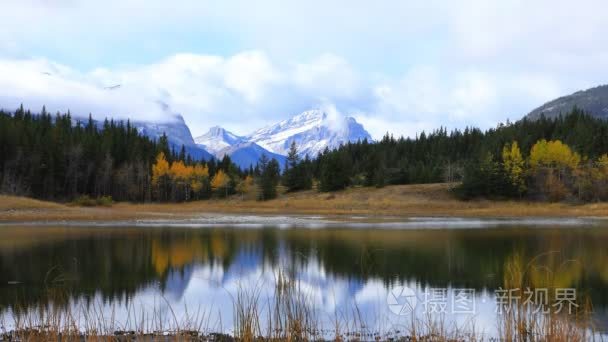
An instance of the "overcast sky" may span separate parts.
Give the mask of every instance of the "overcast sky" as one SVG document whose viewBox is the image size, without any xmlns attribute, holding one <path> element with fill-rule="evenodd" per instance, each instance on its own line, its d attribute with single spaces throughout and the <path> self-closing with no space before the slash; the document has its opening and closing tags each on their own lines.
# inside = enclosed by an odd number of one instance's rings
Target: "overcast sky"
<svg viewBox="0 0 608 342">
<path fill-rule="evenodd" d="M 0 105 L 8 108 L 22 103 L 36 111 L 45 103 L 49 109 L 108 116 L 161 120 L 168 117 L 157 103 L 164 102 L 171 112 L 182 113 L 195 136 L 218 124 L 241 135 L 308 109 L 331 105 L 344 114 L 354 116 L 378 139 L 386 130 L 398 135 L 410 135 L 444 125 L 450 128 L 471 125 L 487 128 L 507 119 L 516 120 L 534 108 L 555 97 L 608 82 L 608 3 L 604 0 L 535 0 L 531 1 L 443 0 L 408 1 L 310 0 L 305 1 L 275 0 L 175 0 L 171 1 L 141 0 L 3 0 L 0 4 Z M 119 89 L 105 89 L 120 83 Z"/>
</svg>

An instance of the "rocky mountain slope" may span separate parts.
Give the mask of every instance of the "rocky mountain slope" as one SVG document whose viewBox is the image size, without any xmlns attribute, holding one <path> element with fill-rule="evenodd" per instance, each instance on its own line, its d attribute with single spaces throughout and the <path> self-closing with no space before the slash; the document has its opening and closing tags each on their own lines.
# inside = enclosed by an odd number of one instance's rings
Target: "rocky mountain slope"
<svg viewBox="0 0 608 342">
<path fill-rule="evenodd" d="M 542 113 L 546 118 L 554 118 L 567 113 L 572 110 L 575 106 L 598 118 L 608 119 L 608 84 L 576 92 L 570 95 L 564 96 L 551 101 L 535 109 L 525 117 L 532 120 L 540 119 Z"/>
<path fill-rule="evenodd" d="M 346 143 L 366 139 L 371 140 L 370 134 L 354 118 L 341 116 L 336 117 L 332 117 L 322 110 L 311 110 L 302 113 L 291 118 L 258 130 L 248 136 L 248 140 L 256 143 L 266 149 L 277 154 L 286 155 L 290 147 L 291 143 L 295 141 L 301 156 L 308 155 L 314 158 L 326 148 L 332 149 Z"/>
</svg>

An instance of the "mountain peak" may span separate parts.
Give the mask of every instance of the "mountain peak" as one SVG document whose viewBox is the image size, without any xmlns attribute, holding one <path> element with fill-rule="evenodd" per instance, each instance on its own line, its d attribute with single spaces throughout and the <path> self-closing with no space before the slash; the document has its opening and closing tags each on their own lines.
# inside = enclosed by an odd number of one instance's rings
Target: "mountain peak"
<svg viewBox="0 0 608 342">
<path fill-rule="evenodd" d="M 575 107 L 584 111 L 595 117 L 599 118 L 608 119 L 608 85 L 602 85 L 592 88 L 576 92 L 569 95 L 560 97 L 556 99 L 546 103 L 530 112 L 526 117 L 531 120 L 536 120 L 540 118 L 541 114 L 548 118 L 555 118 L 568 113 Z"/>
<path fill-rule="evenodd" d="M 306 111 L 296 115 L 286 121 L 296 121 L 294 122 L 301 121 L 321 121 L 325 120 L 328 116 L 326 112 L 320 109 L 313 109 Z"/>
<path fill-rule="evenodd" d="M 230 137 L 235 135 L 229 132 L 225 129 L 219 126 L 214 126 L 209 129 L 207 133 L 200 137 L 206 136 L 207 137 L 222 137 L 226 136 Z"/>
<path fill-rule="evenodd" d="M 285 158 L 292 142 L 295 142 L 301 156 L 308 155 L 313 158 L 327 148 L 334 149 L 345 143 L 366 139 L 371 140 L 371 136 L 354 118 L 341 115 L 335 111 L 319 109 L 310 109 L 274 124 L 262 128 L 247 136 L 238 136 L 218 126 L 211 127 L 207 133 L 195 138 L 195 142 L 201 147 L 220 158 L 227 154 L 241 167 L 247 167 L 252 164 L 263 154 L 281 161 Z"/>
<path fill-rule="evenodd" d="M 349 142 L 371 138 L 368 132 L 354 118 L 318 109 L 312 109 L 296 115 L 273 125 L 268 126 L 257 131 L 247 137 L 251 141 L 274 153 L 286 155 L 292 142 L 295 142 L 302 156 L 307 155 L 314 157 L 320 153 L 326 148 L 332 149 Z"/>
<path fill-rule="evenodd" d="M 221 151 L 228 147 L 232 146 L 244 141 L 244 138 L 236 135 L 219 126 L 212 126 L 208 131 L 208 132 L 194 139 L 197 145 L 216 155 Z"/>
</svg>

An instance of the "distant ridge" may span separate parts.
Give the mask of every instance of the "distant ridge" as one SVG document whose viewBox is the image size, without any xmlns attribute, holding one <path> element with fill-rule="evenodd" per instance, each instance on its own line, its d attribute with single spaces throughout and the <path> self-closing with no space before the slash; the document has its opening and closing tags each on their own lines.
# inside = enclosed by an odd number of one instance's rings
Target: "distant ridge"
<svg viewBox="0 0 608 342">
<path fill-rule="evenodd" d="M 296 143 L 300 156 L 307 155 L 313 159 L 327 148 L 333 149 L 347 143 L 366 139 L 371 140 L 370 134 L 352 117 L 336 115 L 331 115 L 322 109 L 314 109 L 299 114 L 273 125 L 260 129 L 249 135 L 247 139 L 254 142 L 272 152 L 283 155 L 287 154 L 292 142 Z"/>
<path fill-rule="evenodd" d="M 314 109 L 299 114 L 275 124 L 259 129 L 247 136 L 239 136 L 217 126 L 213 127 L 206 133 L 194 139 L 198 146 L 214 154 L 216 158 L 221 158 L 225 155 L 229 155 L 235 163 L 242 168 L 246 168 L 256 163 L 263 154 L 270 158 L 276 158 L 282 167 L 292 142 L 296 143 L 300 157 L 307 155 L 313 158 L 327 148 L 333 149 L 347 143 L 366 139 L 371 140 L 370 134 L 352 117 L 336 115 L 330 115 L 321 109 Z"/>
<path fill-rule="evenodd" d="M 575 107 L 580 109 L 597 118 L 608 119 L 608 85 L 603 85 L 574 93 L 569 95 L 560 97 L 545 104 L 535 109 L 524 117 L 531 120 L 538 120 L 543 115 L 548 118 L 556 118 L 569 112 Z"/>
</svg>

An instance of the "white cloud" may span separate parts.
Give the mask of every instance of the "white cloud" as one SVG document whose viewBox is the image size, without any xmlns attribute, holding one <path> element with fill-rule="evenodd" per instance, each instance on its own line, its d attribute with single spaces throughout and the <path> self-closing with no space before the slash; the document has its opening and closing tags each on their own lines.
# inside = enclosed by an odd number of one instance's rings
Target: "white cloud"
<svg viewBox="0 0 608 342">
<path fill-rule="evenodd" d="M 170 119 L 156 103 L 157 99 L 141 94 L 136 87 L 126 86 L 116 91 L 110 90 L 89 81 L 86 75 L 80 74 L 65 66 L 42 59 L 31 60 L 0 60 L 0 89 L 4 89 L 0 95 L 0 106 L 7 109 L 14 109 L 21 104 L 34 111 L 39 111 L 45 104 L 49 112 L 64 111 L 69 110 L 76 115 L 85 116 L 92 112 L 99 118 L 107 117 L 128 118 L 142 118 L 142 113 L 146 113 L 145 118 L 152 120 L 166 120 Z"/>
<path fill-rule="evenodd" d="M 265 91 L 274 84 L 278 84 L 282 77 L 264 54 L 258 51 L 253 51 L 237 55 L 229 59 L 226 63 L 224 80 L 227 87 L 240 93 L 247 102 L 253 104 L 262 100 Z"/>
<path fill-rule="evenodd" d="M 477 115 L 491 110 L 491 106 L 496 102 L 497 93 L 495 81 L 489 78 L 489 76 L 480 72 L 467 72 L 457 76 L 456 84 L 451 95 L 453 99 L 454 107 L 451 113 L 456 119 L 462 119 L 467 118 L 472 115 Z"/>
<path fill-rule="evenodd" d="M 329 54 L 324 54 L 309 63 L 300 63 L 296 64 L 293 72 L 293 79 L 296 86 L 306 91 L 319 97 L 329 96 L 345 98 L 349 98 L 357 95 L 360 90 L 360 81 L 359 76 L 347 61 L 340 57 Z"/>
<path fill-rule="evenodd" d="M 170 105 L 172 111 L 182 113 L 196 135 L 217 123 L 242 134 L 268 123 L 313 107 L 327 106 L 359 118 L 377 139 L 386 131 L 413 136 L 422 129 L 429 130 L 439 126 L 462 127 L 469 124 L 487 128 L 507 118 L 516 120 L 533 108 L 557 96 L 604 83 L 608 80 L 608 27 L 604 23 L 608 3 L 602 0 L 581 0 L 575 5 L 565 0 L 487 2 L 483 0 L 375 1 L 352 0 L 291 2 L 276 0 L 244 1 L 178 0 L 170 3 L 140 0 L 108 0 L 103 2 L 72 0 L 5 0 L 0 6 L 0 67 L 1 105 L 13 106 L 22 101 L 34 109 L 44 104 L 52 108 L 144 118 L 167 117 L 155 102 L 160 100 Z M 120 91 L 109 92 L 103 87 L 122 83 Z M 44 76 L 40 70 L 52 70 L 53 77 Z"/>
<path fill-rule="evenodd" d="M 17 60 L 13 59 L 0 60 L 0 87 L 5 90 L 0 98 L 2 107 L 15 108 L 21 103 L 36 111 L 44 105 L 51 111 L 71 111 L 79 116 L 90 113 L 99 118 L 108 116 L 144 120 L 167 120 L 172 118 L 171 113 L 179 113 L 184 116 L 194 135 L 202 134 L 209 126 L 222 125 L 240 134 L 246 134 L 257 128 L 310 108 L 325 108 L 332 116 L 333 122 L 342 122 L 333 117 L 340 115 L 354 115 L 378 139 L 388 130 L 396 135 L 413 136 L 423 130 L 429 131 L 439 127 L 462 128 L 467 125 L 490 127 L 506 119 L 517 120 L 531 109 L 560 94 L 561 81 L 540 73 L 494 73 L 484 70 L 447 71 L 430 65 L 413 66 L 400 77 L 374 77 L 354 69 L 345 59 L 330 55 L 322 55 L 309 62 L 275 63 L 263 52 L 255 50 L 242 52 L 226 58 L 220 56 L 189 54 L 178 54 L 150 64 L 132 67 L 98 68 L 82 73 L 63 65 L 42 59 Z M 168 104 L 169 111 L 163 110 L 159 103 Z M 120 84 L 118 89 L 110 90 L 106 88 Z"/>
<path fill-rule="evenodd" d="M 48 111 L 70 111 L 76 115 L 85 116 L 89 113 L 100 119 L 107 116 L 145 120 L 166 120 L 172 118 L 172 113 L 181 113 L 192 127 L 195 134 L 201 133 L 208 127 L 220 124 L 244 133 L 299 111 L 327 104 L 332 107 L 335 100 L 353 99 L 358 96 L 355 79 L 359 76 L 346 66 L 347 62 L 337 57 L 322 56 L 310 63 L 294 63 L 281 66 L 272 62 L 264 52 L 254 50 L 242 52 L 226 58 L 218 56 L 190 54 L 178 54 L 148 65 L 114 68 L 96 68 L 89 72 L 82 73 L 67 66 L 41 59 L 16 60 L 12 59 L 0 59 L 0 86 L 5 90 L 1 96 L 0 106 L 11 109 L 16 108 L 21 103 L 35 111 L 46 105 Z M 159 102 L 168 105 L 169 111 L 165 112 Z M 302 70 L 316 70 L 309 74 Z M 343 82 L 332 82 L 340 77 Z"/>
</svg>

